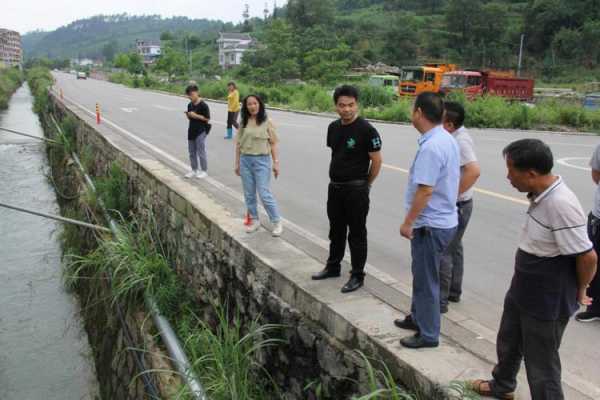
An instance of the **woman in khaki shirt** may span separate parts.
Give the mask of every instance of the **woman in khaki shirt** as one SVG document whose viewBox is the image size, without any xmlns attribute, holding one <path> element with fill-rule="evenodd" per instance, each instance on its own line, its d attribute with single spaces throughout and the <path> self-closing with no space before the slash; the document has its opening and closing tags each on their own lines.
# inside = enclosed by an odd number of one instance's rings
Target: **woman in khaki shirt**
<svg viewBox="0 0 600 400">
<path fill-rule="evenodd" d="M 243 101 L 241 113 L 242 117 L 242 123 L 236 138 L 236 158 L 235 173 L 242 178 L 246 207 L 251 218 L 251 223 L 247 228 L 248 233 L 256 232 L 260 227 L 257 206 L 257 192 L 273 226 L 272 234 L 276 237 L 282 235 L 283 227 L 278 207 L 270 186 L 272 171 L 276 179 L 279 175 L 278 140 L 275 128 L 267 116 L 264 104 L 258 95 L 249 95 Z"/>
</svg>

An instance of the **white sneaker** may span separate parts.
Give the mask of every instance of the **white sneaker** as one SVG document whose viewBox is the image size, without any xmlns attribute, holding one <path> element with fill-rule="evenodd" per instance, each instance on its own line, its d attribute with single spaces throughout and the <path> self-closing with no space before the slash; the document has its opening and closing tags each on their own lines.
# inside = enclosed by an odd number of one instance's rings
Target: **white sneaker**
<svg viewBox="0 0 600 400">
<path fill-rule="evenodd" d="M 189 179 L 197 176 L 197 171 L 194 170 L 184 175 L 184 178 Z"/>
<path fill-rule="evenodd" d="M 272 236 L 275 237 L 279 237 L 282 235 L 283 231 L 283 224 L 281 221 L 276 223 L 273 226 Z"/>
<path fill-rule="evenodd" d="M 195 177 L 199 179 L 203 179 L 207 177 L 209 175 L 204 171 L 198 171 L 197 173 L 196 171 Z"/>
<path fill-rule="evenodd" d="M 252 220 L 251 224 L 246 227 L 246 232 L 249 234 L 256 232 L 260 227 L 261 226 L 260 221 L 256 220 Z"/>
</svg>

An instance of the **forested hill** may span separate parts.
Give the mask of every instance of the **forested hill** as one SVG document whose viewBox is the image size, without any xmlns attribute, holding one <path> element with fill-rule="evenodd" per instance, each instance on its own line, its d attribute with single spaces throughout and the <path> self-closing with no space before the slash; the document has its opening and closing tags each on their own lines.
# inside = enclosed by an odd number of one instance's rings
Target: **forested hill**
<svg viewBox="0 0 600 400">
<path fill-rule="evenodd" d="M 213 39 L 219 31 L 250 31 L 262 45 L 249 54 L 240 73 L 254 80 L 263 78 L 270 81 L 294 78 L 329 81 L 335 80 L 353 67 L 379 62 L 400 66 L 430 61 L 447 61 L 457 63 L 464 67 L 510 69 L 516 68 L 521 38 L 524 34 L 524 70 L 534 75 L 550 79 L 560 77 L 569 82 L 575 79 L 600 80 L 600 0 L 288 0 L 287 4 L 267 19 L 251 19 L 248 23 L 235 25 L 218 21 L 194 20 L 183 17 L 165 19 L 155 16 L 136 17 L 127 15 L 99 16 L 74 22 L 51 33 L 35 32 L 24 36 L 25 57 L 71 58 L 79 56 L 111 60 L 114 53 L 130 50 L 136 38 L 157 39 L 166 31 L 179 40 L 164 43 L 181 54 L 184 33 L 194 32 L 200 47 L 193 51 L 202 52 L 203 73 L 216 73 L 216 51 Z"/>
<path fill-rule="evenodd" d="M 59 59 L 79 57 L 100 58 L 111 58 L 115 53 L 132 49 L 137 38 L 152 40 L 158 40 L 162 32 L 170 31 L 175 32 L 180 31 L 193 32 L 201 36 L 216 37 L 217 33 L 224 29 L 232 29 L 232 25 L 217 21 L 212 21 L 204 19 L 189 19 L 185 17 L 163 18 L 156 16 L 131 16 L 124 14 L 107 16 L 102 15 L 76 21 L 51 32 L 31 32 L 23 36 L 23 45 L 25 57 L 29 59 L 45 57 L 52 59 Z"/>
</svg>

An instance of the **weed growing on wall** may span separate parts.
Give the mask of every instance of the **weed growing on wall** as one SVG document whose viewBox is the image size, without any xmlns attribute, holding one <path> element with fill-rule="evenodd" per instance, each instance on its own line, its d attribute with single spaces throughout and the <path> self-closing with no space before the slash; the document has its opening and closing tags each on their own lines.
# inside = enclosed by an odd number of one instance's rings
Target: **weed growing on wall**
<svg viewBox="0 0 600 400">
<path fill-rule="evenodd" d="M 129 197 L 128 178 L 126 173 L 121 169 L 117 163 L 112 163 L 106 177 L 100 177 L 95 180 L 95 184 L 98 196 L 102 199 L 107 209 L 116 214 L 118 219 L 127 219 L 129 215 L 129 206 L 130 204 Z"/>
</svg>

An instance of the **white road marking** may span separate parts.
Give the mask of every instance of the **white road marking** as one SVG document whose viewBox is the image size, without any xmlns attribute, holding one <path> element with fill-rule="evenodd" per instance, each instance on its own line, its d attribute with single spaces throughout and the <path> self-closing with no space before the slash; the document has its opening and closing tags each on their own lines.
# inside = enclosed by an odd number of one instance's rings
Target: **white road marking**
<svg viewBox="0 0 600 400">
<path fill-rule="evenodd" d="M 138 109 L 134 107 L 128 108 L 122 107 L 121 110 L 128 113 L 132 113 L 138 110 Z"/>
<path fill-rule="evenodd" d="M 590 159 L 586 157 L 565 157 L 567 158 L 562 158 L 558 160 L 557 161 L 558 164 L 568 167 L 580 170 L 587 171 L 591 171 L 591 167 L 585 167 L 577 165 L 571 163 L 571 161 L 579 160 L 583 160 L 587 162 Z"/>
<path fill-rule="evenodd" d="M 178 110 L 172 107 L 170 107 L 159 105 L 153 105 L 153 107 L 163 110 L 168 111 L 176 111 Z"/>
<path fill-rule="evenodd" d="M 500 199 L 509 201 L 518 204 L 527 205 L 528 207 L 529 202 L 525 200 L 518 198 L 512 196 L 506 195 L 492 191 L 475 187 L 474 190 L 476 192 Z M 383 164 L 383 167 L 389 169 L 401 172 L 407 174 L 409 173 L 409 170 L 392 165 L 388 164 Z"/>
<path fill-rule="evenodd" d="M 486 137 L 487 134 L 479 133 L 472 133 L 473 138 L 477 140 L 499 142 L 507 144 L 515 140 L 510 138 L 505 139 Z M 566 142 L 562 142 L 544 141 L 547 145 L 552 146 L 568 146 L 577 147 L 594 148 L 598 145 L 594 144 L 570 143 Z M 573 136 L 576 137 L 582 137 L 580 136 Z M 522 132 L 527 132 L 526 130 Z M 541 132 L 542 134 L 545 132 Z"/>
</svg>

